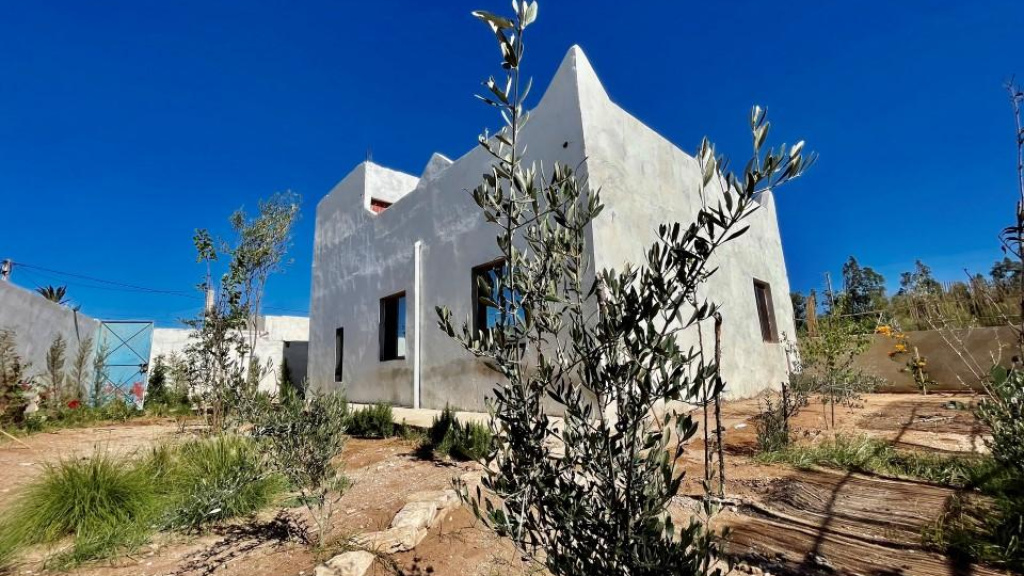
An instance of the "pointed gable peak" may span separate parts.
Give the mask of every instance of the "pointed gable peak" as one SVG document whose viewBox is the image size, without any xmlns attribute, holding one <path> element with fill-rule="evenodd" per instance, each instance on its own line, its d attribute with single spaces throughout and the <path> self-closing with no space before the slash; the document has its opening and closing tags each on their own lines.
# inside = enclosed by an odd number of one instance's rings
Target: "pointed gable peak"
<svg viewBox="0 0 1024 576">
<path fill-rule="evenodd" d="M 588 59 L 581 48 L 577 45 L 573 45 L 567 52 L 558 68 L 541 101 L 541 106 L 545 101 L 556 100 L 572 95 L 574 99 L 580 102 L 596 98 L 607 99 L 607 94 Z M 555 99 L 556 94 L 562 95 Z"/>
</svg>

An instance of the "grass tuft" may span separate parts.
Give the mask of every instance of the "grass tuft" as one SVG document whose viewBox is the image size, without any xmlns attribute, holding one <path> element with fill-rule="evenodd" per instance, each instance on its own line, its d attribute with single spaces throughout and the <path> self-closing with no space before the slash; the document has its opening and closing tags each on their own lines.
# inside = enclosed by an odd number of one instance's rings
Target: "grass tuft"
<svg viewBox="0 0 1024 576">
<path fill-rule="evenodd" d="M 103 452 L 84 459 L 62 461 L 47 468 L 42 477 L 29 486 L 0 523 L 0 571 L 11 563 L 20 551 L 34 545 L 55 544 L 70 537 L 73 546 L 48 561 L 54 568 L 65 569 L 89 560 L 109 557 L 121 551 L 132 550 L 147 542 L 155 529 L 162 528 L 196 530 L 208 524 L 254 513 L 272 504 L 286 488 L 285 479 L 271 471 L 255 440 L 240 436 L 220 436 L 210 439 L 196 440 L 177 446 L 166 445 L 155 448 L 143 458 L 117 459 Z"/>
<path fill-rule="evenodd" d="M 124 465 L 104 453 L 87 459 L 64 461 L 47 467 L 41 479 L 31 485 L 0 526 L 0 565 L 7 564 L 19 548 L 39 544 L 51 544 L 68 537 L 74 538 L 74 548 L 63 557 L 62 563 L 75 564 L 85 560 L 106 556 L 120 549 L 137 547 L 147 540 L 151 524 L 158 510 L 158 496 L 149 469 Z"/>
<path fill-rule="evenodd" d="M 171 528 L 197 530 L 208 524 L 231 518 L 250 515 L 270 505 L 287 488 L 285 479 L 274 472 L 261 456 L 258 444 L 248 437 L 226 435 L 207 439 L 187 442 L 168 455 L 155 453 L 146 467 L 162 471 L 167 492 L 169 516 L 167 523 Z"/>
<path fill-rule="evenodd" d="M 995 465 L 991 458 L 980 456 L 946 455 L 915 451 L 898 450 L 887 441 L 863 436 L 838 436 L 815 445 L 791 445 L 780 450 L 763 452 L 756 456 L 757 461 L 767 464 L 782 463 L 801 468 L 823 467 L 915 479 L 954 487 L 977 486 L 991 478 Z"/>
</svg>

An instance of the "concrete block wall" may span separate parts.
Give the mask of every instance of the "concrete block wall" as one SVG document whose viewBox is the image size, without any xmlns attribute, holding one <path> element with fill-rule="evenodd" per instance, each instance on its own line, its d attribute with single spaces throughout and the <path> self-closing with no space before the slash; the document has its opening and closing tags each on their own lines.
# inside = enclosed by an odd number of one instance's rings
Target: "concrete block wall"
<svg viewBox="0 0 1024 576">
<path fill-rule="evenodd" d="M 32 363 L 26 372 L 30 376 L 38 376 L 44 373 L 47 352 L 58 335 L 63 336 L 68 345 L 66 355 L 69 364 L 84 340 L 89 337 L 93 342 L 93 355 L 95 351 L 95 341 L 100 325 L 99 321 L 65 306 L 49 301 L 38 294 L 7 281 L 0 281 L 0 329 L 12 331 L 15 335 L 18 350 L 24 362 Z"/>
</svg>

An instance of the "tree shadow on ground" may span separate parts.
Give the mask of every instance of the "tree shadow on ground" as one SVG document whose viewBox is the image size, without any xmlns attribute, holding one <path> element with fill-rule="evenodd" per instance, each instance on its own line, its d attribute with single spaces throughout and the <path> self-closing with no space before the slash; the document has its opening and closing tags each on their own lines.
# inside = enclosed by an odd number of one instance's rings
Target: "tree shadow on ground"
<svg viewBox="0 0 1024 576">
<path fill-rule="evenodd" d="M 305 528 L 297 524 L 294 518 L 285 511 L 281 511 L 270 521 L 214 527 L 210 532 L 222 537 L 213 544 L 186 557 L 184 563 L 173 575 L 178 576 L 209 576 L 213 574 L 225 564 L 265 545 L 279 547 L 289 542 L 304 541 Z"/>
</svg>

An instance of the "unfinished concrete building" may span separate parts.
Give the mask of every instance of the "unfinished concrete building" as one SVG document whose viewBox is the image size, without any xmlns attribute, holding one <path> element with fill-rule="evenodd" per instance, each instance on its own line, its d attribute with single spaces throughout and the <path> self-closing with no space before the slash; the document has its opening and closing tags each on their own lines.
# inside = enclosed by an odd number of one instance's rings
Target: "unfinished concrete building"
<svg viewBox="0 0 1024 576">
<path fill-rule="evenodd" d="M 435 305 L 448 306 L 456 319 L 472 318 L 478 326 L 493 321 L 480 313 L 474 298 L 475 277 L 500 265 L 495 228 L 486 222 L 467 191 L 477 186 L 493 159 L 477 146 L 455 162 L 435 153 L 419 178 L 364 161 L 324 197 L 317 206 L 311 305 L 308 376 L 313 386 L 322 389 L 343 388 L 351 402 L 388 402 L 396 405 L 441 409 L 447 403 L 465 410 L 482 410 L 499 376 L 436 328 Z M 659 223 L 690 221 L 699 207 L 700 168 L 694 159 L 611 101 L 581 49 L 571 48 L 520 136 L 527 147 L 526 161 L 560 162 L 576 168 L 602 196 L 606 209 L 591 227 L 590 257 L 597 268 L 621 268 L 625 262 L 642 263 L 645 249 L 654 240 Z M 730 397 L 751 395 L 788 378 L 788 362 L 782 335 L 795 333 L 789 288 L 773 197 L 766 193 L 750 220 L 752 231 L 722 248 L 717 257 L 720 268 L 708 285 L 709 296 L 724 304 L 723 371 Z"/>
</svg>

